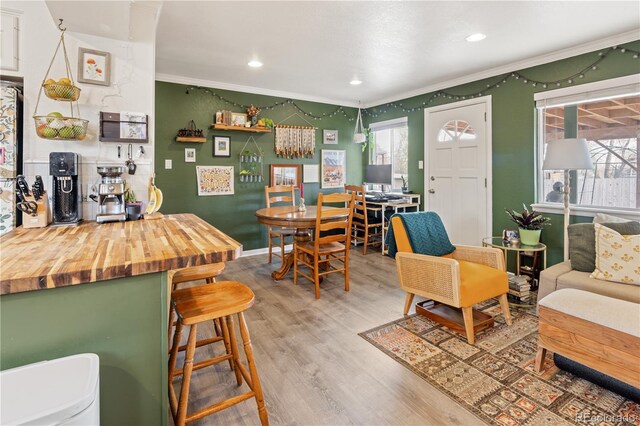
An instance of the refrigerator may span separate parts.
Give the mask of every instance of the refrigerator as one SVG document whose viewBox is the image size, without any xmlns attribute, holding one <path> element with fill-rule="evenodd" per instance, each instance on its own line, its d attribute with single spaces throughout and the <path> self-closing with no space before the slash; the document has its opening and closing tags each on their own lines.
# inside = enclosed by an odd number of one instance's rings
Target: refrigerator
<svg viewBox="0 0 640 426">
<path fill-rule="evenodd" d="M 3 80 L 0 85 L 0 207 L 0 235 L 5 234 L 21 224 L 22 215 L 16 210 L 16 176 L 22 173 L 22 148 L 23 102 L 21 85 Z"/>
</svg>

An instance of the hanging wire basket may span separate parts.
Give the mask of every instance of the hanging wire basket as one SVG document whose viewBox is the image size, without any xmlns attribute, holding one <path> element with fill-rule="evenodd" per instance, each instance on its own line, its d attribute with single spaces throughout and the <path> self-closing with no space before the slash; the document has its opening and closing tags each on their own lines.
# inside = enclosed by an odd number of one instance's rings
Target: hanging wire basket
<svg viewBox="0 0 640 426">
<path fill-rule="evenodd" d="M 37 99 L 33 118 L 37 135 L 43 139 L 54 140 L 75 140 L 80 141 L 86 138 L 89 121 L 79 118 L 80 113 L 77 101 L 80 95 L 81 89 L 74 84 L 73 76 L 69 62 L 64 37 L 66 29 L 62 28 L 62 18 L 58 27 L 61 32 L 60 39 L 42 83 Z M 65 116 L 58 112 L 53 112 L 47 115 L 38 115 L 38 109 L 43 91 L 48 98 L 58 101 L 70 102 L 70 115 Z M 66 72 L 66 77 L 60 78 L 57 82 L 49 77 L 54 62 L 61 46 Z"/>
<path fill-rule="evenodd" d="M 44 91 L 47 97 L 54 100 L 61 101 L 77 101 L 80 95 L 81 89 L 76 86 L 69 84 L 53 83 L 43 84 Z"/>
</svg>

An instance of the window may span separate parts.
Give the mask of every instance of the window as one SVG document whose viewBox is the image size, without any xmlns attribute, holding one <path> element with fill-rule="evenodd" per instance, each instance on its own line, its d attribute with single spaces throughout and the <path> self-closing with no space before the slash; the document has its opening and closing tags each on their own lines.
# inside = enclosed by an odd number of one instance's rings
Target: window
<svg viewBox="0 0 640 426">
<path fill-rule="evenodd" d="M 576 136 L 577 126 L 577 138 L 586 138 L 595 170 L 579 170 L 570 172 L 570 204 L 580 207 L 592 207 L 601 210 L 637 210 L 640 206 L 640 186 L 638 170 L 640 165 L 638 154 L 638 138 L 640 134 L 640 83 L 625 84 L 628 78 L 609 80 L 610 87 L 605 87 L 607 82 L 599 82 L 600 90 L 589 90 L 585 87 L 578 93 L 579 87 L 571 88 L 575 92 L 556 97 L 550 96 L 545 99 L 536 98 L 537 102 L 540 134 L 540 153 L 538 165 L 540 169 L 544 155 L 544 142 Z M 563 171 L 548 171 L 538 170 L 538 201 L 542 203 L 562 203 Z M 553 91 L 540 94 L 553 95 Z"/>
<path fill-rule="evenodd" d="M 451 120 L 442 127 L 438 133 L 437 140 L 440 143 L 446 143 L 454 141 L 467 140 L 474 140 L 476 137 L 476 133 L 469 123 L 463 120 Z"/>
<path fill-rule="evenodd" d="M 370 164 L 379 165 L 392 164 L 392 189 L 398 189 L 402 188 L 402 176 L 408 181 L 408 136 L 407 117 L 370 124 L 372 132 L 370 138 L 372 137 L 373 146 L 370 159 Z"/>
</svg>

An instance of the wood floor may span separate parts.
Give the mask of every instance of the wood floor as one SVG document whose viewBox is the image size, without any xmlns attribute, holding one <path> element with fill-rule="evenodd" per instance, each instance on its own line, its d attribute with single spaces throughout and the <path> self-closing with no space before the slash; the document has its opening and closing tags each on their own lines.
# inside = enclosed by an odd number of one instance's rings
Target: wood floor
<svg viewBox="0 0 640 426">
<path fill-rule="evenodd" d="M 283 281 L 273 282 L 269 274 L 279 266 L 277 260 L 269 266 L 266 255 L 247 257 L 229 263 L 221 279 L 239 280 L 251 287 L 256 296 L 256 303 L 246 314 L 271 425 L 475 425 L 483 423 L 426 382 L 362 339 L 357 334 L 401 317 L 405 296 L 398 286 L 394 261 L 373 251 L 363 257 L 360 248 L 351 252 L 350 292 L 345 292 L 342 275 L 331 274 L 321 286 L 321 300 L 315 300 L 313 284 L 301 279 L 297 287 L 293 285 L 292 273 Z M 192 377 L 189 413 L 238 392 L 234 376 L 226 362 L 194 372 Z M 255 400 L 250 400 L 191 424 L 200 425 L 259 425 Z M 222 353 L 221 343 L 214 347 L 197 349 L 196 360 Z M 204 335 L 213 335 L 213 327 L 199 327 Z M 246 383 L 240 390 L 248 390 Z"/>
</svg>

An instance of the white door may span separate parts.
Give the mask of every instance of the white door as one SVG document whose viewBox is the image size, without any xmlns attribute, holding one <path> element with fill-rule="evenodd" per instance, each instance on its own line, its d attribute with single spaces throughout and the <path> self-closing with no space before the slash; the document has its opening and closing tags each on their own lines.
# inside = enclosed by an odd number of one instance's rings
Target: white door
<svg viewBox="0 0 640 426">
<path fill-rule="evenodd" d="M 483 238 L 491 235 L 491 215 L 490 166 L 491 162 L 490 139 L 486 118 L 489 100 L 475 100 L 475 103 L 467 101 L 462 106 L 448 105 L 425 110 L 425 150 L 427 169 L 425 175 L 426 206 L 428 210 L 438 213 L 444 223 L 450 239 L 454 244 L 473 245 L 480 245 Z"/>
</svg>

